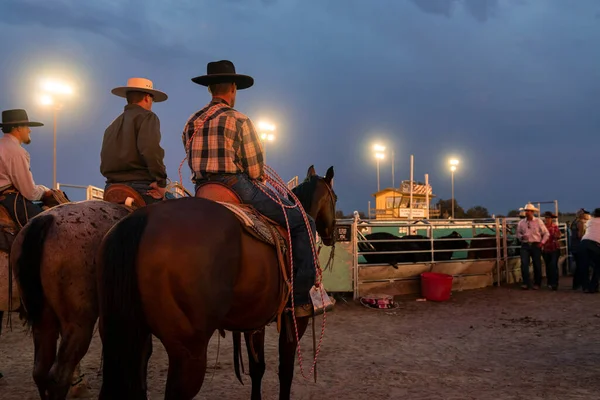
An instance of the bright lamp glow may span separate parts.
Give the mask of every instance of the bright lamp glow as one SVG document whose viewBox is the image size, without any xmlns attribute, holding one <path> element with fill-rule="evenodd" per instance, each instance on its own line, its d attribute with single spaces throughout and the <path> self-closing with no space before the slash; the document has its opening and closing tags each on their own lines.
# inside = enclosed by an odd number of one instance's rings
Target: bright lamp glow
<svg viewBox="0 0 600 400">
<path fill-rule="evenodd" d="M 73 93 L 72 87 L 68 85 L 61 82 L 50 80 L 42 82 L 42 89 L 47 92 L 56 94 L 69 95 Z"/>
<path fill-rule="evenodd" d="M 456 171 L 457 167 L 454 165 L 453 164 L 450 168 L 451 171 L 454 172 Z"/>
<path fill-rule="evenodd" d="M 269 141 L 273 141 L 275 138 L 274 134 L 261 133 L 261 139 L 264 140 Z"/>
<path fill-rule="evenodd" d="M 40 96 L 39 100 L 41 104 L 47 106 L 47 105 L 51 105 L 54 103 L 54 99 L 49 95 L 44 94 Z"/>
<path fill-rule="evenodd" d="M 376 144 L 373 146 L 373 150 L 376 152 L 384 152 L 386 149 L 386 147 L 378 144 Z"/>
<path fill-rule="evenodd" d="M 385 158 L 385 154 L 381 153 L 375 153 L 375 158 L 381 160 L 383 160 Z"/>
<path fill-rule="evenodd" d="M 459 164 L 459 160 L 455 159 L 452 159 L 449 161 L 450 165 L 455 166 L 457 166 Z"/>
<path fill-rule="evenodd" d="M 275 131 L 276 127 L 272 124 L 260 121 L 258 125 L 260 131 Z"/>
</svg>

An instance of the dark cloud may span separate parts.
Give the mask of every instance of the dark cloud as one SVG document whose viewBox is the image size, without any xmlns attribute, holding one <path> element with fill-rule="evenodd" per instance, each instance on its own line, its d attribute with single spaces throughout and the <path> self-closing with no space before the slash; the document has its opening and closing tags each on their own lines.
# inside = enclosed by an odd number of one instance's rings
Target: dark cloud
<svg viewBox="0 0 600 400">
<path fill-rule="evenodd" d="M 85 2 L 75 1 L 59 1 L 45 2 L 33 0 L 3 0 L 2 11 L 0 15 L 0 23 L 11 25 L 36 25 L 59 30 L 77 30 L 89 32 L 102 36 L 119 45 L 130 54 L 136 55 L 140 59 L 147 60 L 149 55 L 160 54 L 161 57 L 170 57 L 179 58 L 187 56 L 196 51 L 176 43 L 165 43 L 160 35 L 161 28 L 144 15 L 144 2 L 128 0 L 119 2 L 117 8 L 90 7 Z"/>
<path fill-rule="evenodd" d="M 475 19 L 481 22 L 486 22 L 493 14 L 498 5 L 498 0 L 411 0 L 420 10 L 426 13 L 436 15 L 441 15 L 450 18 L 457 4 L 461 4 Z"/>
<path fill-rule="evenodd" d="M 437 15 L 442 15 L 447 17 L 451 16 L 453 9 L 458 0 L 411 0 L 420 10 L 426 13 Z"/>
<path fill-rule="evenodd" d="M 537 2 L 521 0 L 415 0 L 411 2 L 346 0 L 320 2 L 244 0 L 214 1 L 209 5 L 189 0 L 172 7 L 157 0 L 95 2 L 53 1 L 52 7 L 43 2 L 4 0 L 0 17 L 0 34 L 19 33 L 0 46 L 9 61 L 18 50 L 57 52 L 56 46 L 69 33 L 72 50 L 65 53 L 65 62 L 84 59 L 102 100 L 84 115 L 88 123 L 68 126 L 74 115 L 64 115 L 61 130 L 80 133 L 71 142 L 59 141 L 59 153 L 64 155 L 58 174 L 75 183 L 100 182 L 96 156 L 82 160 L 69 153 L 69 146 L 99 152 L 102 130 L 120 111 L 123 104 L 109 94 L 110 88 L 143 69 L 171 98 L 155 108 L 161 120 L 169 174 L 174 178 L 183 154 L 179 133 L 187 117 L 209 99 L 205 89 L 191 84 L 188 78 L 204 72 L 207 61 L 226 58 L 235 62 L 238 71 L 254 76 L 257 84 L 250 90 L 239 93 L 236 107 L 256 119 L 273 119 L 278 126 L 277 141 L 269 145 L 268 160 L 285 179 L 304 174 L 313 162 L 322 174 L 332 164 L 336 169 L 336 186 L 343 211 L 365 210 L 376 185 L 375 163 L 368 149 L 376 138 L 395 150 L 396 183 L 408 177 L 409 154 L 415 154 L 415 178 L 429 172 L 435 195 L 449 197 L 450 181 L 446 160 L 452 153 L 462 158 L 456 178 L 457 197 L 463 206 L 482 204 L 501 214 L 533 198 L 559 199 L 561 208 L 575 209 L 600 196 L 600 190 L 586 182 L 581 172 L 595 170 L 596 157 L 593 146 L 600 124 L 596 98 L 600 90 L 600 61 L 594 40 L 600 27 L 593 15 L 599 10 L 595 0 Z M 44 182 L 47 162 L 42 145 L 36 159 L 35 150 L 45 139 L 41 135 L 31 149 L 34 173 Z M 391 167 L 387 158 L 381 168 L 381 185 L 391 185 Z M 1 64 L 0 71 L 7 88 L 18 94 Z M 111 41 L 125 50 L 116 55 Z M 0 105 L 8 107 L 11 100 L 5 95 Z M 233 21 L 225 30 L 223 21 Z"/>
<path fill-rule="evenodd" d="M 477 20 L 481 22 L 486 22 L 494 13 L 498 5 L 498 0 L 463 0 L 465 7 L 473 17 Z"/>
</svg>

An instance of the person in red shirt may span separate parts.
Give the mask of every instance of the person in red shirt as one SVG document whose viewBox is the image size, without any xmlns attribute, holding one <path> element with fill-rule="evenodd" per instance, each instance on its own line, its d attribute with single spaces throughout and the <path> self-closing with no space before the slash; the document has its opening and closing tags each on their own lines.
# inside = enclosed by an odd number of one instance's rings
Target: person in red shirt
<svg viewBox="0 0 600 400">
<path fill-rule="evenodd" d="M 559 273 L 558 266 L 558 261 L 560 254 L 560 245 L 559 241 L 561 237 L 561 233 L 557 225 L 553 221 L 558 217 L 550 212 L 544 212 L 545 221 L 545 225 L 549 233 L 549 238 L 543 247 L 542 254 L 546 268 L 546 274 L 548 287 L 552 290 L 557 290 L 558 288 Z"/>
</svg>

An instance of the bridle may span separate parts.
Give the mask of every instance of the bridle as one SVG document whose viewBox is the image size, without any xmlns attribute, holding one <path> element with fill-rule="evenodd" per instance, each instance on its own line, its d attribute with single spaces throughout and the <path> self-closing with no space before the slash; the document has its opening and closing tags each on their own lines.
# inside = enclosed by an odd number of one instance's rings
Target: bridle
<svg viewBox="0 0 600 400">
<path fill-rule="evenodd" d="M 329 258 L 323 270 L 327 270 L 332 268 L 333 264 L 334 257 L 335 251 L 335 223 L 334 221 L 334 226 L 330 233 L 327 237 L 322 236 L 319 244 L 317 253 L 320 254 L 320 251 L 323 245 L 323 239 L 331 242 L 331 249 L 330 253 Z M 329 202 L 334 220 L 335 221 L 335 207 L 337 200 L 337 196 L 333 190 L 330 185 L 324 182 L 328 192 Z"/>
</svg>

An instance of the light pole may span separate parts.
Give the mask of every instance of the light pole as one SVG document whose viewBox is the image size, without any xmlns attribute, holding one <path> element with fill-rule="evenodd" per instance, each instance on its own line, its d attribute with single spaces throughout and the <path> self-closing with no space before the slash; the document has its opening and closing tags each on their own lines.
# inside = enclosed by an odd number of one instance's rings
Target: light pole
<svg viewBox="0 0 600 400">
<path fill-rule="evenodd" d="M 449 161 L 450 165 L 451 175 L 452 195 L 452 219 L 455 219 L 455 211 L 454 180 L 454 174 L 456 170 L 459 163 L 460 162 L 456 159 L 452 159 Z"/>
<path fill-rule="evenodd" d="M 41 85 L 44 92 L 40 97 L 40 103 L 45 106 L 53 106 L 53 188 L 58 190 L 57 179 L 57 122 L 58 112 L 63 106 L 61 99 L 65 96 L 71 95 L 74 92 L 70 86 L 60 82 L 54 81 L 46 81 Z"/>
<path fill-rule="evenodd" d="M 272 142 L 275 138 L 274 132 L 276 128 L 273 124 L 271 124 L 264 122 L 260 122 L 258 125 L 261 140 L 263 141 L 264 155 L 264 161 L 266 165 L 267 142 Z"/>
<path fill-rule="evenodd" d="M 386 147 L 378 144 L 375 144 L 373 147 L 375 154 L 377 170 L 377 190 L 379 193 L 380 189 L 380 160 L 383 160 L 385 157 L 385 153 Z"/>
</svg>

